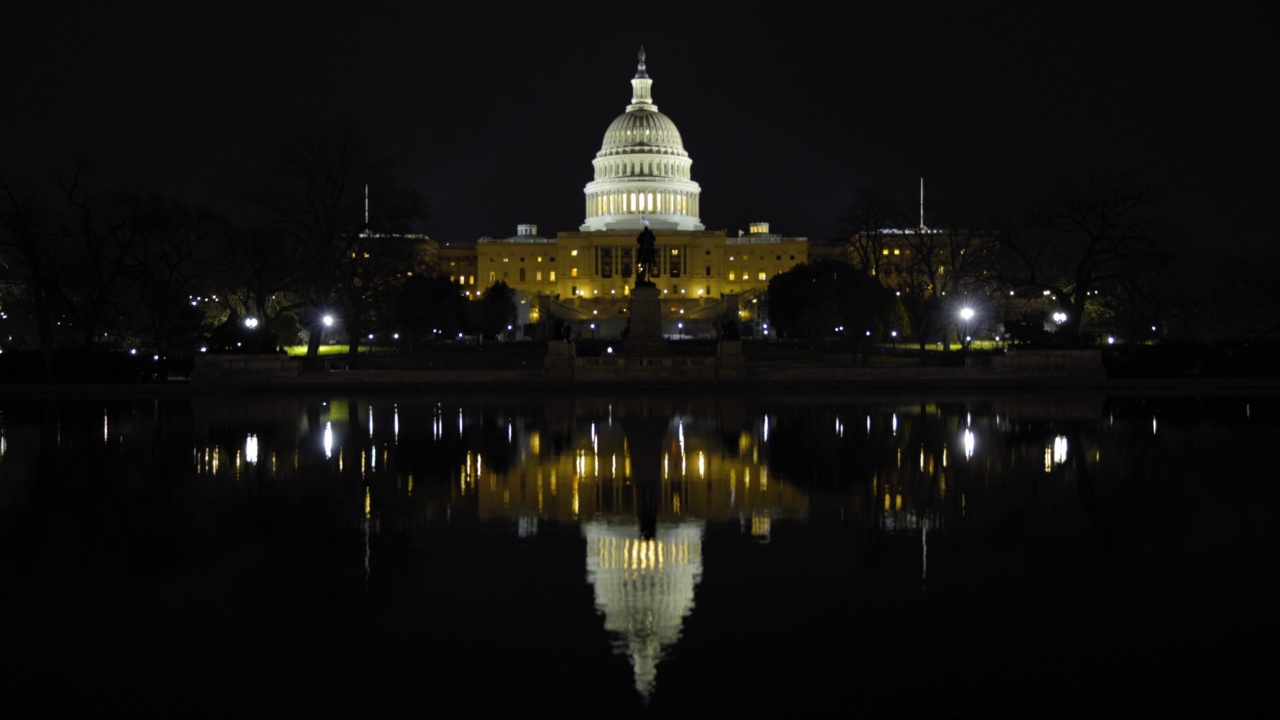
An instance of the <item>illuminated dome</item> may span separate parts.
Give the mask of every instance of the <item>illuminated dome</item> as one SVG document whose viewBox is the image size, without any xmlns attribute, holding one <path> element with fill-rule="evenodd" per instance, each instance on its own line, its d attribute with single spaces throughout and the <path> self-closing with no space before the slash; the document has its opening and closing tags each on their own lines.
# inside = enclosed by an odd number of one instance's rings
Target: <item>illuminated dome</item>
<svg viewBox="0 0 1280 720">
<path fill-rule="evenodd" d="M 583 231 L 618 230 L 638 230 L 647 222 L 654 230 L 705 230 L 698 217 L 700 206 L 700 187 L 690 176 L 691 162 L 675 124 L 656 107 L 651 98 L 652 81 L 646 71 L 644 47 L 639 50 L 637 75 L 632 79 L 633 97 L 624 114 L 615 119 L 606 131 L 601 149 L 593 162 L 595 179 L 586 185 L 586 219 L 579 229 Z"/>
</svg>

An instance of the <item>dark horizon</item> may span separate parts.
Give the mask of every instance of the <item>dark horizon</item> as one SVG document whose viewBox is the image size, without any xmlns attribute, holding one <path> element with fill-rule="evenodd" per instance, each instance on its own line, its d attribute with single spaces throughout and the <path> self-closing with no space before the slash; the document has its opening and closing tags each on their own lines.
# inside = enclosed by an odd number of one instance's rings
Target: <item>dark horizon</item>
<svg viewBox="0 0 1280 720">
<path fill-rule="evenodd" d="M 14 74 L 8 132 L 0 149 L 6 176 L 41 176 L 82 150 L 112 179 L 219 206 L 273 134 L 323 123 L 351 123 L 365 132 L 403 180 L 426 195 L 434 210 L 427 232 L 443 243 L 513 235 L 520 223 L 534 223 L 544 237 L 577 228 L 583 219 L 583 194 L 604 130 L 627 106 L 638 47 L 646 47 L 655 102 L 678 126 L 703 193 L 702 220 L 708 229 L 735 231 L 762 220 L 783 235 L 828 239 L 863 186 L 913 203 L 924 178 L 926 223 L 935 224 L 1018 208 L 1059 180 L 1095 171 L 1127 173 L 1163 198 L 1169 225 L 1197 246 L 1252 252 L 1271 249 L 1277 233 L 1271 128 L 1280 124 L 1275 108 L 1241 102 L 1276 94 L 1266 33 L 1276 26 L 1276 7 L 1256 3 L 1207 14 L 1121 3 L 1101 18 L 1084 12 L 1044 17 L 1034 10 L 858 9 L 847 19 L 804 10 L 732 15 L 693 10 L 637 17 L 575 2 L 494 14 L 457 7 L 440 16 L 422 8 L 342 4 L 327 11 L 277 3 L 268 8 L 179 10 L 143 3 L 126 10 L 67 3 L 18 12 L 0 49 Z"/>
</svg>

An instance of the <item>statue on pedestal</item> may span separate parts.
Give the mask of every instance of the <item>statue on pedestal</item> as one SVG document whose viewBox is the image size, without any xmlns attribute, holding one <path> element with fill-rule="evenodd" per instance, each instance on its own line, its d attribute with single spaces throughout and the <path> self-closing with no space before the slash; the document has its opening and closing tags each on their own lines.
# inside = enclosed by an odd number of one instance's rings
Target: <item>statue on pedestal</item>
<svg viewBox="0 0 1280 720">
<path fill-rule="evenodd" d="M 636 256 L 636 286 L 654 286 L 651 278 L 656 268 L 655 236 L 647 223 L 637 238 L 638 249 Z"/>
</svg>

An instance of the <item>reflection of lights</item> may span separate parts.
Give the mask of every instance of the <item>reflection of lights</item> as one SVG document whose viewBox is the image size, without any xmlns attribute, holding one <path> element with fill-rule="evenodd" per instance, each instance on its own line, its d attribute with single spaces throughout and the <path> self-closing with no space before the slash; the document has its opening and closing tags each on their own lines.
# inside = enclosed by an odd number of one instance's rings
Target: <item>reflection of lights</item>
<svg viewBox="0 0 1280 720">
<path fill-rule="evenodd" d="M 1052 446 L 1045 446 L 1045 472 L 1050 472 L 1055 464 L 1061 464 L 1065 462 L 1067 455 L 1067 439 L 1063 436 L 1059 435 L 1054 438 Z"/>
<path fill-rule="evenodd" d="M 332 457 L 333 437 L 331 422 L 326 422 L 323 439 L 323 444 L 325 455 L 327 459 Z"/>
<path fill-rule="evenodd" d="M 895 437 L 898 427 L 898 418 L 895 412 L 892 416 L 892 433 Z"/>
<path fill-rule="evenodd" d="M 259 448 L 258 439 L 255 434 L 249 434 L 246 439 L 245 446 L 245 459 L 248 464 L 256 464 L 258 461 Z"/>
<path fill-rule="evenodd" d="M 837 415 L 835 422 L 835 432 L 838 437 L 843 437 L 844 429 L 843 425 L 839 417 Z"/>
<path fill-rule="evenodd" d="M 1152 433 L 1153 435 L 1157 434 L 1158 425 L 1157 424 L 1157 418 L 1153 415 L 1152 422 Z"/>
<path fill-rule="evenodd" d="M 764 415 L 763 434 L 762 439 L 764 442 L 768 442 L 769 428 L 769 419 L 768 415 Z"/>
<path fill-rule="evenodd" d="M 973 456 L 975 447 L 975 437 L 971 430 L 967 429 L 964 431 L 963 440 L 964 452 L 966 460 L 969 459 Z"/>
</svg>

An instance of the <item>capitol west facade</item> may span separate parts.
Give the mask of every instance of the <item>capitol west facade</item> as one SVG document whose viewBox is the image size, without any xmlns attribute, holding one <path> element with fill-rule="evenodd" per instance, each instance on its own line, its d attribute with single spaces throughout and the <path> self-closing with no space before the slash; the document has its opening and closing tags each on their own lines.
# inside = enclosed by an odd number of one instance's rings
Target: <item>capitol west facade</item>
<svg viewBox="0 0 1280 720">
<path fill-rule="evenodd" d="M 553 237 L 541 237 L 535 224 L 520 225 L 515 235 L 501 239 L 481 238 L 472 246 L 439 248 L 440 269 L 475 299 L 501 280 L 520 295 L 522 321 L 540 323 L 556 317 L 601 336 L 614 336 L 625 323 L 635 274 L 636 236 L 647 223 L 656 236 L 657 266 L 651 278 L 661 292 L 664 333 L 694 335 L 713 332 L 716 321 L 735 316 L 749 332 L 759 314 L 755 296 L 767 287 L 770 278 L 808 260 L 808 239 L 771 234 L 768 223 L 751 222 L 749 231 L 732 238 L 725 230 L 707 230 L 699 218 L 702 188 L 693 179 L 690 159 L 676 125 L 654 104 L 642 47 L 632 85 L 632 102 L 609 126 L 594 161 L 594 179 L 585 186 L 585 220 L 576 231 L 559 232 Z"/>
</svg>

